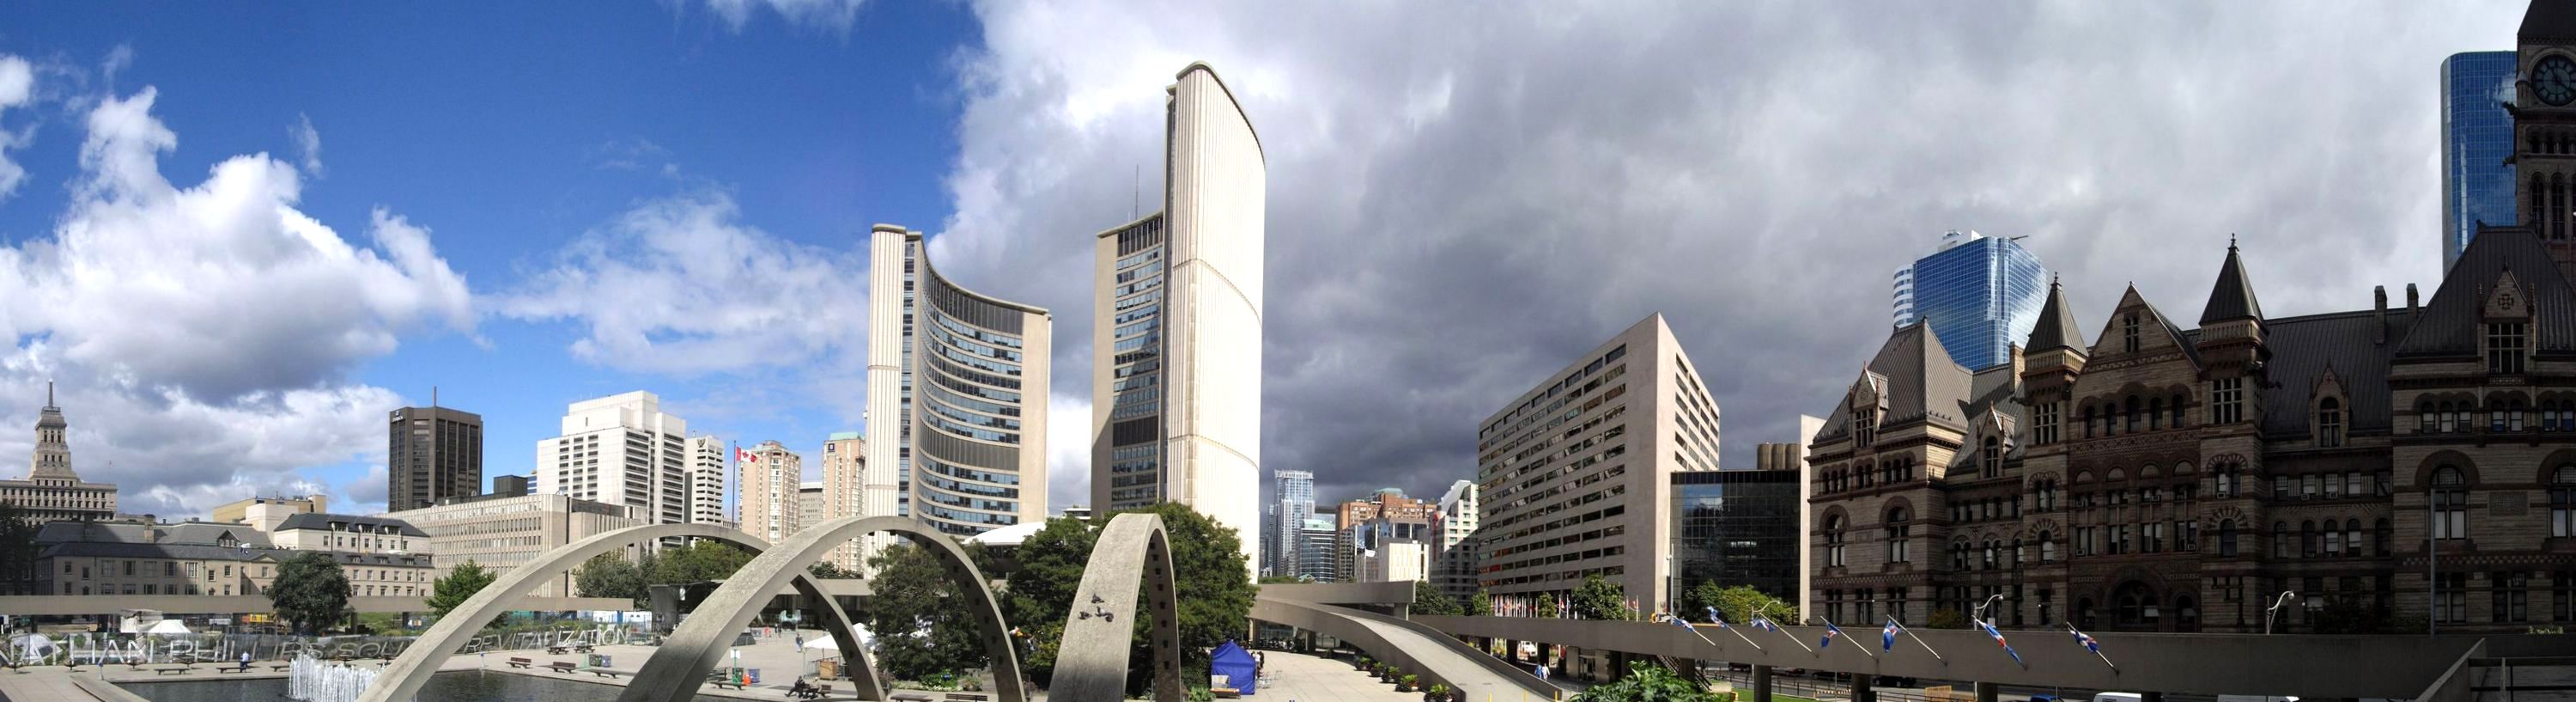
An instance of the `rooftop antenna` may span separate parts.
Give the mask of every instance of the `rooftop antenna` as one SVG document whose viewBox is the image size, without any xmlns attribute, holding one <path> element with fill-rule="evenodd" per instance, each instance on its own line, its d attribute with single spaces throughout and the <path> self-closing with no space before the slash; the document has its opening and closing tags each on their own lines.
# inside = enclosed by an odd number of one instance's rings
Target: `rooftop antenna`
<svg viewBox="0 0 2576 702">
<path fill-rule="evenodd" d="M 432 408 L 434 409 L 438 407 L 438 391 L 437 386 L 433 385 L 433 397 Z"/>
<path fill-rule="evenodd" d="M 1131 221 L 1140 215 L 1141 199 L 1141 163 L 1133 165 L 1131 197 Z"/>
</svg>

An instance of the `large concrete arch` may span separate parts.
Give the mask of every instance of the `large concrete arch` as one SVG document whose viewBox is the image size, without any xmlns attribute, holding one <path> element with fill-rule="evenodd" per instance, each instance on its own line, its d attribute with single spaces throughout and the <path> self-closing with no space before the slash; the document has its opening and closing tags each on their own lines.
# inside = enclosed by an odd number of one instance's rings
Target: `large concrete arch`
<svg viewBox="0 0 2576 702">
<path fill-rule="evenodd" d="M 1153 659 L 1153 699 L 1157 702 L 1179 702 L 1183 700 L 1175 575 L 1167 536 L 1159 514 L 1131 513 L 1116 515 L 1098 537 L 1063 631 L 1063 642 L 1131 642 L 1136 604 L 1141 589 L 1148 600 L 1153 620 L 1150 642 Z M 1131 654 L 1129 645 L 1061 646 L 1049 696 L 1057 702 L 1116 702 L 1123 699 Z"/>
<path fill-rule="evenodd" d="M 628 545 L 668 538 L 706 538 L 734 544 L 756 552 L 768 550 L 768 545 L 739 530 L 692 524 L 642 525 L 603 533 L 545 552 L 530 562 L 504 573 L 421 635 L 416 642 L 390 663 L 357 702 L 409 702 L 431 675 L 437 672 L 457 647 L 495 617 L 513 609 L 512 605 L 542 584 L 597 555 L 622 549 Z M 849 624 L 847 615 L 798 568 L 794 587 L 811 601 L 815 600 L 851 668 L 850 675 L 861 690 L 878 690 L 872 700 L 884 699 L 881 682 Z"/>
<path fill-rule="evenodd" d="M 696 614 L 683 622 L 641 668 L 619 698 L 619 702 L 686 702 L 692 700 L 739 630 L 757 614 L 762 604 L 779 588 L 801 578 L 808 564 L 823 557 L 843 541 L 878 532 L 889 532 L 907 538 L 937 556 L 960 591 L 977 600 L 974 607 L 996 679 L 995 702 L 1026 702 L 1018 656 L 988 583 L 957 542 L 904 516 L 847 517 L 800 530 L 742 567 L 700 605 Z"/>
</svg>

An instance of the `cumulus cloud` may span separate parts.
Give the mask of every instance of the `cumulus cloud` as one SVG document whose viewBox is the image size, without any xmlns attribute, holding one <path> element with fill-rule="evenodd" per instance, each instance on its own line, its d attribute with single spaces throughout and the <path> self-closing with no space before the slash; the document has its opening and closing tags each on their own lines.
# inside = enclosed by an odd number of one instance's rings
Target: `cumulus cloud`
<svg viewBox="0 0 2576 702">
<path fill-rule="evenodd" d="M 1315 471 L 1328 499 L 1391 483 L 1428 495 L 1475 471 L 1474 426 L 1489 413 L 1608 335 L 1660 310 L 1699 363 L 1728 417 L 1726 463 L 1747 465 L 1753 443 L 1793 439 L 1796 414 L 1821 412 L 1889 330 L 1888 272 L 1931 250 L 1944 228 L 2020 237 L 2066 279 L 2080 314 L 2102 315 L 2131 281 L 2170 314 L 2187 318 L 2203 303 L 2230 232 L 2240 234 L 2267 310 L 2284 315 L 2367 307 L 2370 288 L 2438 277 L 2437 64 L 2451 51 L 2511 47 L 2520 3 L 2391 7 L 2355 14 L 2320 5 L 2003 5 L 1963 13 L 1946 6 L 1673 3 L 1652 8 L 1523 3 L 1462 15 L 1445 6 L 1389 3 L 1322 13 L 1268 2 L 1169 2 L 1117 7 L 981 2 L 982 43 L 957 63 L 966 100 L 950 187 L 957 212 L 935 243 L 944 271 L 994 294 L 1057 309 L 1058 368 L 1088 368 L 1091 234 L 1129 219 L 1131 175 L 1141 167 L 1149 212 L 1161 173 L 1164 87 L 1187 61 L 1207 60 L 1221 72 L 1260 132 L 1269 167 L 1266 466 Z M 1088 373 L 1058 371 L 1057 395 L 1089 397 Z"/>
<path fill-rule="evenodd" d="M 866 0 L 705 0 L 705 6 L 725 21 L 733 31 L 740 32 L 747 26 L 756 10 L 764 8 L 774 11 L 791 24 L 828 30 L 838 33 L 846 33 L 854 23 L 858 11 L 866 4 Z"/>
<path fill-rule="evenodd" d="M 33 99 L 34 72 L 32 64 L 23 58 L 11 55 L 0 54 L 0 120 L 5 120 L 10 110 L 28 105 Z M 25 179 L 25 168 L 9 158 L 9 150 L 24 147 L 32 135 L 32 125 L 17 133 L 8 132 L 5 121 L 0 121 L 0 201 L 5 201 Z"/>
<path fill-rule="evenodd" d="M 320 157 L 322 146 L 318 132 L 314 127 L 309 116 L 299 113 L 297 124 L 289 126 L 289 134 L 298 162 L 301 166 L 304 174 L 316 178 L 324 177 L 324 169 Z"/>
<path fill-rule="evenodd" d="M 1090 504 L 1090 464 L 1092 405 L 1087 396 L 1071 396 L 1058 393 L 1049 395 L 1047 443 L 1048 499 L 1051 513 L 1060 512 L 1068 505 Z"/>
<path fill-rule="evenodd" d="M 439 257 L 426 230 L 380 208 L 370 218 L 370 247 L 356 245 L 297 208 L 302 186 L 294 168 L 262 153 L 225 158 L 196 185 L 175 185 L 160 172 L 159 156 L 177 146 L 177 135 L 153 113 L 158 92 L 146 87 L 133 95 L 87 100 L 86 135 L 68 203 L 51 238 L 0 249 L 0 329 L 13 343 L 0 366 L 0 414 L 10 426 L 32 427 L 51 380 L 70 419 L 75 468 L 87 479 L 121 484 L 125 510 L 179 516 L 251 494 L 330 492 L 302 470 L 383 457 L 381 412 L 405 404 L 399 394 L 348 380 L 357 365 L 392 351 L 404 333 L 442 329 L 471 332 L 475 318 L 466 282 Z M 23 455 L 32 448 L 32 432 L 0 432 L 0 455 Z"/>
<path fill-rule="evenodd" d="M 867 325 L 864 257 L 798 244 L 746 225 L 732 196 L 720 191 L 700 191 L 642 202 L 605 226 L 587 233 L 562 250 L 554 267 L 536 274 L 525 287 L 492 301 L 498 314 L 525 320 L 572 320 L 587 330 L 568 350 L 578 359 L 622 370 L 679 374 L 792 367 L 865 353 L 860 343 Z"/>
</svg>

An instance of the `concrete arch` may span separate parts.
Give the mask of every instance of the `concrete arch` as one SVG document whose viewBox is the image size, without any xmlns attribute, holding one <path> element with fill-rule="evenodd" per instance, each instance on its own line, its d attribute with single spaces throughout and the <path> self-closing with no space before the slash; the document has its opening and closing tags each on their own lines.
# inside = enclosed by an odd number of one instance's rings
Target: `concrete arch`
<svg viewBox="0 0 2576 702">
<path fill-rule="evenodd" d="M 662 524 L 638 526 L 607 532 L 548 551 L 527 564 L 509 570 L 443 618 L 383 670 L 377 682 L 360 697 L 358 702 L 408 702 L 460 645 L 493 618 L 512 609 L 511 605 L 544 583 L 598 555 L 622 549 L 628 545 L 668 538 L 704 538 L 730 543 L 759 553 L 769 546 L 739 530 L 692 524 Z M 818 603 L 838 646 L 851 664 L 853 683 L 874 687 L 881 685 L 865 652 L 852 631 L 846 614 L 799 569 L 794 585 L 801 594 Z"/>
<path fill-rule="evenodd" d="M 1167 536 L 1159 514 L 1129 513 L 1114 516 L 1098 537 L 1063 631 L 1063 641 L 1132 642 L 1135 604 L 1141 591 L 1147 598 L 1154 620 L 1149 638 L 1153 659 L 1152 699 L 1156 702 L 1181 702 L 1185 695 L 1182 685 L 1176 583 Z M 1131 645 L 1099 645 L 1061 648 L 1049 695 L 1055 702 L 1115 702 L 1124 699 Z"/>
<path fill-rule="evenodd" d="M 956 541 L 904 516 L 847 517 L 800 530 L 743 566 L 701 604 L 696 615 L 685 620 L 648 659 L 619 698 L 620 702 L 687 702 L 693 699 L 736 635 L 780 587 L 803 581 L 807 565 L 828 555 L 844 541 L 878 532 L 889 532 L 904 537 L 939 557 L 957 588 L 978 601 L 975 608 L 996 678 L 995 702 L 1025 702 L 1025 692 L 1017 654 L 987 581 Z M 863 699 L 885 699 L 885 690 L 874 680 L 868 680 L 860 690 Z M 836 626 L 836 636 L 849 628 Z"/>
</svg>

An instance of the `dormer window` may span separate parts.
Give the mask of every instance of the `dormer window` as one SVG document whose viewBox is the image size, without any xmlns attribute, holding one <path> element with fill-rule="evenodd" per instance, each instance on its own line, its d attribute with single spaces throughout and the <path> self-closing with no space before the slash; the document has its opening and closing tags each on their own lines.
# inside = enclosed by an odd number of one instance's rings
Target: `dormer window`
<svg viewBox="0 0 2576 702">
<path fill-rule="evenodd" d="M 2317 442 L 2320 447 L 2335 447 L 2343 445 L 2344 431 L 2344 414 L 2339 399 L 2332 397 L 2320 399 L 2317 408 L 2316 415 L 2317 429 Z"/>
<path fill-rule="evenodd" d="M 2140 346 L 2140 320 L 2137 312 L 2130 312 L 2123 316 L 2123 342 L 2125 351 L 2131 353 L 2139 352 Z"/>
<path fill-rule="evenodd" d="M 2504 375 L 2518 375 L 2524 372 L 2528 355 L 2526 323 L 2518 321 L 2506 322 L 2491 322 L 2486 325 L 2486 348 L 2487 370 L 2489 374 Z"/>
<path fill-rule="evenodd" d="M 2002 474 L 2001 467 L 2002 452 L 1999 439 L 1991 436 L 1984 439 L 1981 460 L 1984 477 L 1991 478 L 1998 477 Z"/>
<path fill-rule="evenodd" d="M 1877 414 L 1874 409 L 1864 408 L 1855 411 L 1853 420 L 1854 426 L 1853 433 L 1857 444 L 1865 446 L 1874 443 L 1877 420 Z"/>
</svg>

